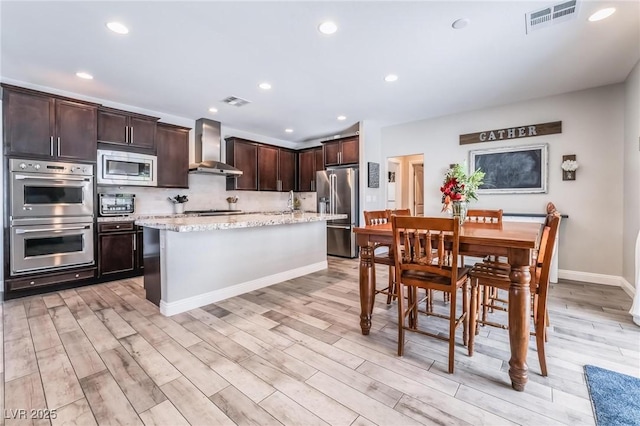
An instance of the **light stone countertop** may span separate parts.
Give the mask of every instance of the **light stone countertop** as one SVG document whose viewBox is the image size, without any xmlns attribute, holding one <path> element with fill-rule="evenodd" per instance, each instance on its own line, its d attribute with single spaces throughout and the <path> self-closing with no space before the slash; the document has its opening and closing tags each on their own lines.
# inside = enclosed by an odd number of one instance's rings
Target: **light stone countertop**
<svg viewBox="0 0 640 426">
<path fill-rule="evenodd" d="M 135 220 L 135 224 L 156 229 L 173 231 L 178 232 L 193 232 L 256 227 L 324 221 L 348 218 L 346 214 L 338 214 L 334 215 L 305 212 L 286 213 L 278 212 L 272 213 L 256 213 L 216 216 L 174 215 L 170 217 L 144 218 L 139 218 Z"/>
</svg>

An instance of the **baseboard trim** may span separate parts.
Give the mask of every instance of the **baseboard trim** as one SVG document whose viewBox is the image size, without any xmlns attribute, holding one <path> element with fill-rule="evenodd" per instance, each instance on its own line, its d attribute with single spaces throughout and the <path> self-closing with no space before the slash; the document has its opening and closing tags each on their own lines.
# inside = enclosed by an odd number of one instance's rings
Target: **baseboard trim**
<svg viewBox="0 0 640 426">
<path fill-rule="evenodd" d="M 621 287 L 626 293 L 633 297 L 635 294 L 635 289 L 626 279 L 620 276 L 593 273 L 560 269 L 558 274 L 560 279 L 563 279 L 575 281 L 580 281 L 589 283 L 613 286 Z"/>
<path fill-rule="evenodd" d="M 253 280 L 199 295 L 168 303 L 162 300 L 160 302 L 160 313 L 166 316 L 171 316 L 212 303 L 252 291 L 275 284 L 329 268 L 327 260 L 320 262 Z"/>
<path fill-rule="evenodd" d="M 632 284 L 627 281 L 624 277 L 620 277 L 620 281 L 622 289 L 630 296 L 633 297 L 635 296 L 635 289 Z"/>
</svg>

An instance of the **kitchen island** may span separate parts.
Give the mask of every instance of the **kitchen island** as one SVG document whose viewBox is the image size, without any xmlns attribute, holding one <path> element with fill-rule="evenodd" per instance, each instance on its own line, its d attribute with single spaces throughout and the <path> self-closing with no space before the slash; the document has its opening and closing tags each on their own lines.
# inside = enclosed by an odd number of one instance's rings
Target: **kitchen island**
<svg viewBox="0 0 640 426">
<path fill-rule="evenodd" d="M 144 227 L 144 283 L 148 299 L 159 306 L 161 314 L 169 316 L 241 294 L 327 268 L 326 245 L 327 239 L 326 220 L 343 219 L 346 215 L 333 215 L 303 212 L 287 213 L 278 212 L 206 217 L 153 218 L 136 220 L 136 224 Z"/>
</svg>

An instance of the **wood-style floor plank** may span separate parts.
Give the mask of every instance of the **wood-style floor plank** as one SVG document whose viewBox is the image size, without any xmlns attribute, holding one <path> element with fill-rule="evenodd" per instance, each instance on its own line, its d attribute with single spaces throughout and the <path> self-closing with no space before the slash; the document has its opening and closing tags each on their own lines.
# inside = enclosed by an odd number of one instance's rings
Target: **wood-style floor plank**
<svg viewBox="0 0 640 426">
<path fill-rule="evenodd" d="M 179 370 L 182 375 L 191 381 L 203 394 L 208 397 L 227 387 L 229 383 L 215 371 L 208 366 L 191 353 L 176 342 L 170 340 L 154 346 L 169 362 Z"/>
<path fill-rule="evenodd" d="M 144 425 L 114 379 L 108 371 L 103 371 L 82 379 L 80 381 L 82 387 L 92 411 L 98 423 L 102 425 Z"/>
<path fill-rule="evenodd" d="M 61 343 L 60 345 L 40 351 L 36 353 L 48 408 L 54 410 L 78 400 L 84 397 L 81 387 L 75 374 L 71 363 Z"/>
<path fill-rule="evenodd" d="M 202 342 L 189 348 L 189 351 L 193 353 L 197 358 L 207 365 L 227 381 L 240 390 L 250 399 L 256 402 L 260 401 L 275 391 L 274 388 L 255 375 L 220 354 L 212 347 L 206 343 Z"/>
<path fill-rule="evenodd" d="M 163 402 L 140 414 L 142 420 L 146 426 L 189 426 L 189 424 L 186 420 L 169 400 Z"/>
<path fill-rule="evenodd" d="M 282 424 L 266 411 L 233 386 L 229 386 L 209 398 L 216 405 L 235 423 L 240 426 L 259 425 L 266 425 L 279 426 Z"/>
<path fill-rule="evenodd" d="M 5 403 L 4 409 L 5 425 L 9 426 L 16 425 L 27 425 L 42 426 L 51 424 L 48 419 L 38 418 L 30 415 L 32 410 L 46 410 L 46 404 L 40 376 L 37 372 L 35 372 L 4 383 L 5 387 Z"/>
<path fill-rule="evenodd" d="M 203 394 L 190 382 L 184 377 L 183 376 L 160 387 L 174 405 L 187 420 L 190 423 L 194 425 L 224 425 L 233 426 L 234 422 L 228 417 L 211 401 Z"/>
<path fill-rule="evenodd" d="M 76 330 L 66 333 L 60 334 L 60 337 L 71 362 L 78 378 L 81 379 L 107 369 L 95 349 L 82 330 Z"/>
<path fill-rule="evenodd" d="M 330 268 L 168 318 L 160 316 L 158 308 L 145 299 L 142 277 L 11 300 L 0 303 L 0 333 L 3 343 L 0 360 L 0 412 L 5 409 L 6 424 L 50 424 L 48 419 L 19 420 L 10 416 L 14 409 L 58 407 L 53 424 L 146 424 L 150 425 L 223 424 L 345 425 L 358 426 L 417 423 L 430 425 L 595 424 L 584 375 L 583 364 L 591 364 L 640 377 L 640 330 L 627 315 L 632 299 L 617 287 L 563 281 L 551 287 L 549 309 L 551 322 L 546 350 L 549 376 L 541 377 L 534 338 L 530 342 L 527 358 L 530 379 L 524 392 L 512 391 L 508 373 L 510 352 L 508 330 L 480 326 L 474 357 L 468 357 L 458 332 L 454 375 L 447 372 L 448 347 L 443 341 L 407 332 L 404 357 L 397 357 L 397 305 L 379 297 L 375 301 L 370 335 L 362 336 L 359 324 L 358 260 L 329 258 Z M 447 322 L 421 318 L 421 325 L 446 334 Z M 377 267 L 378 287 L 387 282 L 388 267 Z M 449 312 L 438 291 L 433 306 L 439 312 Z M 495 312 L 494 318 L 506 321 L 507 313 Z"/>
<path fill-rule="evenodd" d="M 55 419 L 52 419 L 52 426 L 98 426 L 86 398 L 83 398 L 58 409 L 56 413 Z"/>
<path fill-rule="evenodd" d="M 138 334 L 135 334 L 119 340 L 127 351 L 144 370 L 149 377 L 159 386 L 181 377 L 180 372 L 168 361 L 150 344 L 142 337 Z"/>
<path fill-rule="evenodd" d="M 117 347 L 117 348 L 103 352 L 100 355 L 112 375 L 137 413 L 141 413 L 165 401 L 166 397 L 151 379 L 122 346 Z"/>
</svg>

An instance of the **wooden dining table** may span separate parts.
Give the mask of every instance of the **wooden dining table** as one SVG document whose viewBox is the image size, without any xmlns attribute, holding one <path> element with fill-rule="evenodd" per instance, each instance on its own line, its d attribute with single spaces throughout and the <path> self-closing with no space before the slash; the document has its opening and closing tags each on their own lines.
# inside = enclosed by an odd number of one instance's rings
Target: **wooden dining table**
<svg viewBox="0 0 640 426">
<path fill-rule="evenodd" d="M 529 268 L 533 261 L 533 251 L 538 249 L 542 231 L 542 223 L 503 222 L 494 225 L 466 223 L 461 227 L 459 240 L 460 244 L 459 251 L 460 255 L 494 255 L 506 257 L 511 267 L 510 278 L 508 319 L 509 325 L 509 336 L 511 356 L 509 362 L 509 374 L 514 390 L 523 391 L 528 380 L 528 367 L 526 361 L 530 332 L 530 313 L 531 305 L 530 282 L 531 277 Z M 379 244 L 393 244 L 393 237 L 391 223 L 385 223 L 354 228 L 358 245 L 360 250 L 359 286 L 361 308 L 360 323 L 362 334 L 368 335 L 370 331 L 375 292 L 374 274 L 372 270 L 374 266 L 373 254 L 375 246 Z"/>
</svg>

